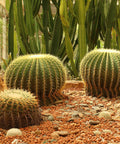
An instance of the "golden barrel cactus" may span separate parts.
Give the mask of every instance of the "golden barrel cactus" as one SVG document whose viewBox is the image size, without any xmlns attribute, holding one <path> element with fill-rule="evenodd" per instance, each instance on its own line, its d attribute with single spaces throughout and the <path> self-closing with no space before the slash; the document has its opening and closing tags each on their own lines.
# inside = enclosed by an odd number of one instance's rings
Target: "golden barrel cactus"
<svg viewBox="0 0 120 144">
<path fill-rule="evenodd" d="M 37 99 L 35 99 L 35 96 L 34 96 L 29 92 L 18 89 L 8 89 L 1 92 L 0 93 L 0 128 L 6 129 L 13 128 L 20 128 L 29 126 L 34 125 L 39 125 L 41 120 L 41 116 Z"/>
<path fill-rule="evenodd" d="M 29 55 L 21 56 L 14 60 L 13 61 L 8 67 L 6 70 L 5 75 L 5 82 L 8 88 L 17 88 L 24 89 L 33 93 L 36 95 L 39 100 L 39 104 L 42 106 L 43 105 L 48 105 L 55 102 L 57 100 L 59 100 L 63 98 L 63 95 L 59 93 L 64 84 L 66 79 L 66 72 L 64 67 L 61 61 L 56 57 L 49 54 L 38 54 L 36 55 Z"/>
<path fill-rule="evenodd" d="M 85 84 L 87 94 L 90 95 L 98 97 L 100 97 L 102 96 L 111 98 L 120 95 L 120 51 L 109 49 L 96 49 L 98 50 L 94 50 L 86 54 L 86 55 L 82 60 L 80 64 L 80 73 L 81 77 Z"/>
</svg>

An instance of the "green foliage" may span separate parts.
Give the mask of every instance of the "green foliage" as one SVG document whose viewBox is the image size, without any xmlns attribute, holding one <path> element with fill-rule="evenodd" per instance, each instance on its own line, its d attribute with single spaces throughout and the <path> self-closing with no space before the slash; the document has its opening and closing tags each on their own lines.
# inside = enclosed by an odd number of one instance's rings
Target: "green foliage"
<svg viewBox="0 0 120 144">
<path fill-rule="evenodd" d="M 94 50 L 88 53 L 82 60 L 80 64 L 80 73 L 83 81 L 84 81 L 86 89 L 87 94 L 90 95 L 94 96 L 99 97 L 103 96 L 112 98 L 120 95 L 120 88 L 119 90 L 120 84 L 120 72 L 119 68 L 120 64 L 120 51 L 109 49 L 97 49 L 99 50 Z"/>
<path fill-rule="evenodd" d="M 8 67 L 12 60 L 11 54 L 9 54 L 7 59 L 3 59 L 2 57 L 1 69 L 3 70 L 6 70 L 7 66 Z"/>
<path fill-rule="evenodd" d="M 8 3 L 9 11 L 9 38 L 8 36 L 9 44 L 9 54 L 11 51 L 12 59 L 16 58 L 16 54 L 18 51 L 20 55 L 42 53 L 48 53 L 56 56 L 60 58 L 68 67 L 70 72 L 77 77 L 79 70 L 79 63 L 86 53 L 92 50 L 96 47 L 100 47 L 100 42 L 103 41 L 104 43 L 104 47 L 109 48 L 120 49 L 120 6 L 120 2 L 116 0 L 103 0 L 105 1 L 97 0 L 53 0 L 39 0 L 33 1 L 25 0 L 21 1 L 13 0 L 10 5 L 10 7 Z"/>
<path fill-rule="evenodd" d="M 16 59 L 10 64 L 6 70 L 5 75 L 5 82 L 8 88 L 16 88 L 25 89 L 33 93 L 38 97 L 40 105 L 48 105 L 55 102 L 55 101 L 63 98 L 62 94 L 61 94 L 60 90 L 64 84 L 66 79 L 66 73 L 62 63 L 57 57 L 47 54 L 38 54 L 36 55 L 29 55 L 21 56 Z"/>
<path fill-rule="evenodd" d="M 13 128 L 17 127 L 18 128 L 24 127 L 32 125 L 39 125 L 41 120 L 41 117 L 38 105 L 38 102 L 33 95 L 29 92 L 17 89 L 7 89 L 9 90 L 5 90 L 0 93 L 0 128 L 6 129 Z"/>
</svg>

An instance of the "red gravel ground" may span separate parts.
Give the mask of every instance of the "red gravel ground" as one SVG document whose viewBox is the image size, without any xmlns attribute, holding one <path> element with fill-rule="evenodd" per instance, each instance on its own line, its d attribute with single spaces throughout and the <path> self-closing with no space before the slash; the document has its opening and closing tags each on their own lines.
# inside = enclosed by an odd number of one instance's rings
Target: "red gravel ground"
<svg viewBox="0 0 120 144">
<path fill-rule="evenodd" d="M 69 98 L 62 101 L 58 101 L 55 105 L 41 107 L 41 112 L 43 117 L 43 121 L 41 121 L 41 124 L 37 126 L 32 126 L 20 129 L 22 132 L 22 136 L 6 137 L 6 130 L 0 129 L 0 144 L 54 144 L 120 144 L 120 98 L 113 99 L 97 98 L 89 96 L 86 96 L 83 86 L 83 83 L 79 81 L 75 81 L 71 82 L 72 81 L 66 83 L 66 85 L 63 91 L 68 97 Z M 99 113 L 104 110 L 110 112 L 111 114 L 111 119 L 99 118 Z M 97 124 L 91 125 L 90 120 L 96 121 L 100 122 Z M 48 120 L 48 118 L 51 114 L 54 118 L 53 120 Z M 95 108 L 93 107 L 98 107 L 98 112 Z M 94 132 L 99 131 L 99 134 Z M 78 116 L 77 114 L 75 115 L 76 112 L 78 112 Z M 17 142 L 15 143 L 15 138 Z"/>
</svg>

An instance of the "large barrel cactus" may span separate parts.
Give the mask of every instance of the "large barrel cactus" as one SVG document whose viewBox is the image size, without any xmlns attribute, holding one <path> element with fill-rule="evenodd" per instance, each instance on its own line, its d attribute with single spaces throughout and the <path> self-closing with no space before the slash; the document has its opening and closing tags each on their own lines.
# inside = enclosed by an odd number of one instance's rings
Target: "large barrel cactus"
<svg viewBox="0 0 120 144">
<path fill-rule="evenodd" d="M 19 128 L 24 127 L 32 125 L 39 125 L 41 120 L 41 117 L 38 102 L 33 95 L 29 92 L 17 89 L 7 89 L 9 90 L 5 90 L 0 93 L 0 128 L 6 129 L 13 128 L 11 127 L 16 128 L 14 127 Z"/>
<path fill-rule="evenodd" d="M 80 64 L 80 71 L 81 77 L 85 84 L 87 94 L 90 95 L 100 97 L 102 96 L 111 98 L 120 95 L 120 51 L 109 49 L 97 49 L 99 50 L 94 50 L 88 53 L 82 60 Z"/>
<path fill-rule="evenodd" d="M 59 100 L 63 98 L 63 96 L 64 95 L 60 94 L 60 90 L 64 84 L 66 79 L 66 73 L 62 63 L 57 57 L 47 54 L 39 54 L 35 55 L 29 55 L 21 56 L 16 59 L 10 64 L 6 70 L 5 75 L 5 82 L 8 88 L 18 88 L 27 90 L 33 93 L 37 96 L 39 100 L 39 104 L 42 106 L 43 105 L 48 105 L 55 102 L 57 100 Z"/>
</svg>

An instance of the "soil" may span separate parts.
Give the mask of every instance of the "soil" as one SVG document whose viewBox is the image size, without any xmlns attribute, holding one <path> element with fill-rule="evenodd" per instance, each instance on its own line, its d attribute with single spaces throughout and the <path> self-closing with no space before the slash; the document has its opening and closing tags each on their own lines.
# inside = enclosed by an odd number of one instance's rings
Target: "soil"
<svg viewBox="0 0 120 144">
<path fill-rule="evenodd" d="M 22 131 L 22 136 L 6 136 L 7 130 L 1 129 L 0 130 L 0 144 L 120 144 L 120 99 L 119 97 L 111 99 L 102 97 L 100 98 L 93 97 L 91 96 L 87 96 L 85 93 L 84 86 L 83 82 L 79 81 L 67 81 L 65 86 L 63 90 L 63 93 L 68 96 L 68 98 L 57 102 L 55 105 L 47 106 L 40 107 L 43 120 L 40 125 L 27 127 L 19 129 Z M 101 117 L 101 113 L 105 113 L 102 115 Z"/>
</svg>

